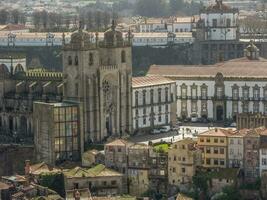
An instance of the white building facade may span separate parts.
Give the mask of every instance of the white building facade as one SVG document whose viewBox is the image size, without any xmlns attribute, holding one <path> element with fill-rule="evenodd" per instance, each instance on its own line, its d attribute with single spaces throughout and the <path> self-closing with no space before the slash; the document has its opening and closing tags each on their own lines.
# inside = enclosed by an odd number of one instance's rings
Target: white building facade
<svg viewBox="0 0 267 200">
<path fill-rule="evenodd" d="M 162 66 L 152 65 L 148 73 L 149 76 L 160 75 L 176 80 L 177 90 L 177 118 L 189 118 L 193 116 L 212 119 L 210 120 L 221 121 L 227 119 L 231 119 L 235 120 L 238 113 L 246 113 L 250 112 L 257 113 L 267 113 L 267 72 L 266 68 L 267 64 L 267 60 L 259 57 L 258 49 L 251 43 L 247 48 L 246 57 L 232 60 L 226 62 L 208 66 L 209 65 L 203 66 Z"/>
<path fill-rule="evenodd" d="M 175 102 L 176 90 L 176 85 L 175 81 L 159 76 L 153 77 L 136 77 L 132 79 L 132 85 L 133 89 L 132 96 L 132 103 L 133 111 L 132 109 L 133 119 L 133 130 L 148 129 L 165 125 L 170 125 L 175 123 L 176 117 L 176 106 Z"/>
<path fill-rule="evenodd" d="M 70 39 L 71 34 L 70 32 L 66 33 L 8 33 L 10 34 L 0 32 L 0 46 L 7 46 L 5 47 L 12 46 L 10 47 L 19 46 L 25 47 L 32 46 L 62 46 L 63 43 L 67 44 L 70 43 L 71 37 Z M 194 42 L 194 38 L 191 32 L 174 33 L 170 35 L 166 32 L 143 32 L 139 33 L 133 33 L 132 46 L 166 46 L 169 42 L 173 42 L 175 44 L 181 44 L 188 43 L 192 44 Z M 104 41 L 104 33 L 101 31 L 98 35 L 98 41 Z M 94 43 L 96 42 L 96 38 L 94 33 L 89 33 L 91 38 L 91 42 Z M 126 38 L 128 33 L 122 33 L 124 38 Z"/>
<path fill-rule="evenodd" d="M 236 132 L 236 133 L 232 135 L 228 135 L 227 140 L 228 138 L 228 167 L 231 168 L 242 168 L 243 166 L 243 150 L 244 152 L 243 145 L 243 136 L 238 132 Z"/>
<path fill-rule="evenodd" d="M 238 9 L 232 8 L 222 3 L 222 0 L 216 0 L 216 4 L 213 4 L 202 10 L 201 11 L 200 17 L 199 24 L 201 24 L 201 27 L 204 27 L 204 36 L 205 40 L 236 40 L 237 38 L 238 24 Z"/>
</svg>

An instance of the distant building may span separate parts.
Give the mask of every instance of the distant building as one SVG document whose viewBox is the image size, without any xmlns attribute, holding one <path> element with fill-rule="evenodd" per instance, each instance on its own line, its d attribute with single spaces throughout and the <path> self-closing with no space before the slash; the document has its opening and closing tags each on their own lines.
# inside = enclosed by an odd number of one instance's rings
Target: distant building
<svg viewBox="0 0 267 200">
<path fill-rule="evenodd" d="M 185 139 L 175 142 L 172 144 L 168 152 L 168 180 L 170 185 L 174 185 L 179 187 L 180 189 L 188 187 L 192 184 L 192 179 L 196 172 L 197 167 L 200 167 L 202 163 L 201 155 L 201 151 L 197 148 L 197 142 L 190 138 L 185 138 Z"/>
<path fill-rule="evenodd" d="M 72 103 L 56 103 L 34 102 L 33 108 L 34 110 L 33 118 L 34 124 L 34 134 L 36 156 L 38 160 L 51 164 L 58 164 L 66 160 L 79 161 L 81 158 L 81 154 L 83 151 L 83 137 L 80 132 L 82 119 L 81 119 L 78 113 L 80 108 L 78 104 Z"/>
<path fill-rule="evenodd" d="M 146 19 L 139 24 L 137 28 L 138 31 L 141 32 L 167 32 L 167 24 L 166 20 L 158 18 L 148 18 L 150 19 Z"/>
<path fill-rule="evenodd" d="M 267 173 L 267 131 L 266 129 L 264 130 L 260 133 L 260 138 L 259 155 L 259 167 L 260 174 L 261 178 L 262 176 L 266 171 Z"/>
<path fill-rule="evenodd" d="M 263 112 L 257 113 L 251 113 L 253 112 L 247 113 L 241 113 L 237 115 L 237 129 L 249 129 L 261 127 L 267 127 L 267 105 L 264 104 L 264 108 Z M 265 100 L 265 95 L 262 99 L 263 99 L 263 101 L 267 100 L 267 98 Z M 265 90 L 264 91 L 265 93 Z M 267 94 L 266 96 L 267 97 Z"/>
<path fill-rule="evenodd" d="M 122 139 L 117 139 L 113 141 L 106 143 L 104 149 L 105 147 L 105 165 L 110 168 L 114 169 L 124 174 L 128 173 L 127 172 L 128 158 L 128 150 L 132 143 Z"/>
<path fill-rule="evenodd" d="M 244 141 L 244 167 L 245 177 L 249 180 L 254 180 L 258 177 L 260 176 L 260 168 L 259 170 L 260 164 L 259 160 L 260 156 L 259 152 L 260 146 L 260 132 L 264 129 L 260 128 L 256 128 L 258 129 L 250 129 L 248 130 L 244 129 L 243 131 L 245 132 Z"/>
<path fill-rule="evenodd" d="M 153 152 L 153 148 L 149 145 L 143 144 L 139 143 L 141 144 L 135 144 L 129 147 L 128 152 L 128 170 L 129 190 L 129 194 L 135 196 L 140 196 L 146 192 L 149 188 L 149 169 L 150 167 L 149 162 L 150 156 Z"/>
<path fill-rule="evenodd" d="M 201 32 L 202 36 L 201 39 L 204 40 L 234 40 L 238 39 L 238 9 L 232 8 L 222 3 L 222 0 L 216 0 L 216 3 L 204 8 L 200 11 L 200 18 L 197 24 L 197 31 Z"/>
<path fill-rule="evenodd" d="M 105 160 L 105 158 L 104 153 L 101 152 L 95 149 L 90 150 L 86 151 L 82 154 L 82 166 L 85 167 L 91 167 L 93 165 L 100 164 L 104 164 Z"/>
<path fill-rule="evenodd" d="M 154 150 L 149 159 L 149 167 L 150 165 L 149 173 L 150 189 L 153 189 L 160 192 L 161 193 L 165 193 L 167 192 L 168 182 L 168 153 L 166 152 L 159 152 Z"/>
<path fill-rule="evenodd" d="M 212 65 L 178 65 L 174 66 L 166 65 L 152 65 L 149 70 L 147 76 L 156 76 L 160 75 L 176 81 L 177 89 L 177 117 L 182 118 L 190 118 L 193 116 L 208 118 L 215 121 L 222 121 L 228 119 L 232 119 L 235 121 L 238 114 L 251 112 L 256 113 L 263 113 L 267 112 L 267 105 L 266 101 L 267 97 L 267 92 L 266 77 L 267 73 L 266 68 L 267 60 L 259 57 L 259 49 L 251 42 L 244 51 L 244 57 Z"/>
<path fill-rule="evenodd" d="M 228 130 L 215 128 L 207 131 L 198 135 L 198 146 L 202 151 L 202 166 L 206 168 L 227 168 L 228 154 L 228 137 L 227 139 L 228 133 L 229 135 Z"/>
<path fill-rule="evenodd" d="M 97 196 L 103 196 L 123 194 L 125 192 L 126 186 L 124 182 L 123 181 L 123 174 L 120 173 L 105 167 L 105 166 L 100 164 L 94 167 L 88 169 L 84 168 L 78 167 L 64 171 L 65 189 L 66 191 L 71 190 L 78 189 L 82 189 L 89 188 L 90 191 L 92 195 Z"/>
<path fill-rule="evenodd" d="M 242 168 L 243 166 L 243 162 L 244 154 L 243 156 L 244 150 L 244 138 L 243 140 L 244 135 L 242 132 L 238 131 L 233 132 L 229 131 L 229 133 L 227 137 L 228 148 L 227 153 L 228 151 L 228 167 L 231 168 Z"/>
<path fill-rule="evenodd" d="M 233 186 L 235 187 L 237 183 L 239 175 L 239 169 L 233 168 L 229 168 L 221 169 L 223 168 L 215 170 L 214 170 L 210 172 L 205 172 L 209 175 L 210 179 L 210 182 L 208 183 L 209 189 L 209 191 L 213 193 L 217 193 L 222 191 L 224 187 L 229 186 Z"/>
<path fill-rule="evenodd" d="M 135 77 L 132 79 L 133 95 L 132 103 L 133 109 L 133 129 L 137 131 L 140 129 L 150 129 L 154 127 L 165 125 L 171 125 L 175 124 L 176 120 L 176 111 L 177 107 L 175 102 L 176 94 L 176 86 L 175 81 L 165 78 L 161 76 L 157 76 L 153 77 L 146 76 L 144 77 Z"/>
</svg>

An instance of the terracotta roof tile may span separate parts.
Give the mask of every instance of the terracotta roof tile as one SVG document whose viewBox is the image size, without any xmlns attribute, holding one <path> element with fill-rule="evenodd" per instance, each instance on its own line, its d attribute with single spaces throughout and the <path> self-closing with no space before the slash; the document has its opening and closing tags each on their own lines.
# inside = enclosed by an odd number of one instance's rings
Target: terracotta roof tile
<svg viewBox="0 0 267 200">
<path fill-rule="evenodd" d="M 221 137 L 225 137 L 231 134 L 232 132 L 232 130 L 223 129 L 219 129 L 215 128 L 216 129 L 212 129 L 207 131 L 200 134 L 198 135 L 201 136 L 210 136 Z"/>
<path fill-rule="evenodd" d="M 212 65 L 154 65 L 150 66 L 148 73 L 149 76 L 160 75 L 167 77 L 207 77 L 205 78 L 215 77 L 218 72 L 222 73 L 224 77 L 230 77 L 237 78 L 235 77 L 254 78 L 267 78 L 267 60 L 262 58 L 258 60 L 250 60 L 245 57 L 242 58 L 234 59 L 232 60 Z"/>
<path fill-rule="evenodd" d="M 148 86 L 159 85 L 173 83 L 175 83 L 175 81 L 169 79 L 162 76 L 145 76 L 141 77 L 133 77 L 132 80 L 132 87 L 135 88 Z"/>
</svg>

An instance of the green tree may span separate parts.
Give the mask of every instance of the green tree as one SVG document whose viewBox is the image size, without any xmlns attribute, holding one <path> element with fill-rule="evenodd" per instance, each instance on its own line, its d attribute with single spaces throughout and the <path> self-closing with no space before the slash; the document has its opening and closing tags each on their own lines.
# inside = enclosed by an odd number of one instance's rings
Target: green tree
<svg viewBox="0 0 267 200">
<path fill-rule="evenodd" d="M 57 192 L 60 196 L 65 197 L 64 178 L 62 173 L 45 173 L 40 175 L 39 183 L 43 186 L 53 190 Z"/>
<path fill-rule="evenodd" d="M 136 4 L 135 13 L 142 16 L 151 17 L 160 17 L 165 15 L 166 13 L 166 5 L 165 1 L 161 0 L 138 0 L 138 1 Z"/>
<path fill-rule="evenodd" d="M 196 191 L 202 191 L 204 194 L 205 195 L 207 194 L 208 188 L 208 183 L 209 179 L 207 175 L 203 174 L 198 174 L 194 176 L 193 177 L 193 184 Z"/>
</svg>

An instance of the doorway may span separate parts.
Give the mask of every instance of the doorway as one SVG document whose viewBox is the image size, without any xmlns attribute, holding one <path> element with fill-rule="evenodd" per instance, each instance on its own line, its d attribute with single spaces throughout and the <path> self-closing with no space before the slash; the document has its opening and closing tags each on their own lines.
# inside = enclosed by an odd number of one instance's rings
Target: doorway
<svg viewBox="0 0 267 200">
<path fill-rule="evenodd" d="M 224 109 L 223 111 L 223 106 L 219 105 L 216 107 L 216 120 L 218 121 L 222 121 L 223 119 Z"/>
</svg>

